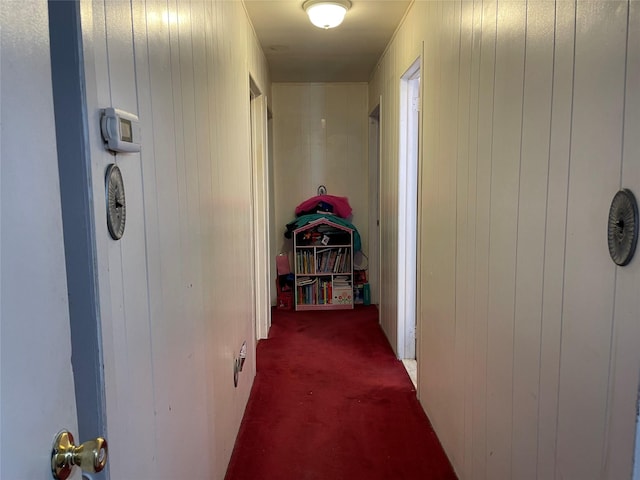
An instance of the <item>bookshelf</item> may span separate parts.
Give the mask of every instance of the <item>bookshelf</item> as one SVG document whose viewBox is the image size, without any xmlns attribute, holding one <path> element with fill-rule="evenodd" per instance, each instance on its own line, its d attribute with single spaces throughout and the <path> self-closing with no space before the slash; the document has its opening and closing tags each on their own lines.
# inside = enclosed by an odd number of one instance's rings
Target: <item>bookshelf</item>
<svg viewBox="0 0 640 480">
<path fill-rule="evenodd" d="M 326 218 L 320 218 L 293 231 L 294 247 L 295 298 L 295 310 L 349 309 L 353 309 L 353 231 Z"/>
</svg>

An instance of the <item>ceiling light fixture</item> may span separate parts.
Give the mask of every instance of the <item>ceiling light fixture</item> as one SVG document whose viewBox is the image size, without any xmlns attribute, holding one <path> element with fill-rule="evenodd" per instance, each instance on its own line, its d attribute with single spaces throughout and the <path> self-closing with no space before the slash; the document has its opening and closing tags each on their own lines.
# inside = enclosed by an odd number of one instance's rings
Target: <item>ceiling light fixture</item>
<svg viewBox="0 0 640 480">
<path fill-rule="evenodd" d="M 347 11 L 351 6 L 350 0 L 308 0 L 303 3 L 303 8 L 307 13 L 312 24 L 320 28 L 326 29 L 333 28 L 341 24 Z"/>
</svg>

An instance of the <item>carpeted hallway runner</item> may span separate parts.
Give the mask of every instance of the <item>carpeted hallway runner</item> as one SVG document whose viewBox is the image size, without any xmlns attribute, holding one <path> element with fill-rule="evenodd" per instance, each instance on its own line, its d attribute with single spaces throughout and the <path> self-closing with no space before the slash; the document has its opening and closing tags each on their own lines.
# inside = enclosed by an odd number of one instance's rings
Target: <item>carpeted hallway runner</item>
<svg viewBox="0 0 640 480">
<path fill-rule="evenodd" d="M 379 325 L 377 308 L 360 306 L 353 310 L 301 312 L 274 310 L 269 338 L 258 343 L 257 354 L 257 374 L 226 476 L 226 480 L 441 480 L 457 479 L 424 412 L 418 403 L 413 386 L 401 362 L 396 359 Z"/>
</svg>

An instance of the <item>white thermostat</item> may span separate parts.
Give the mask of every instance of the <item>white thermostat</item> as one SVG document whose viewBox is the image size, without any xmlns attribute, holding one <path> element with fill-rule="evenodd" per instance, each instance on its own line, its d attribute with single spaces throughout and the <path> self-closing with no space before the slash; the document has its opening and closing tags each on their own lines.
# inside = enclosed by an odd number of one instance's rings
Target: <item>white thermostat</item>
<svg viewBox="0 0 640 480">
<path fill-rule="evenodd" d="M 117 109 L 109 107 L 102 110 L 101 125 L 102 135 L 105 141 L 106 148 L 114 152 L 139 152 L 141 148 L 141 138 L 139 120 L 136 115 Z"/>
</svg>

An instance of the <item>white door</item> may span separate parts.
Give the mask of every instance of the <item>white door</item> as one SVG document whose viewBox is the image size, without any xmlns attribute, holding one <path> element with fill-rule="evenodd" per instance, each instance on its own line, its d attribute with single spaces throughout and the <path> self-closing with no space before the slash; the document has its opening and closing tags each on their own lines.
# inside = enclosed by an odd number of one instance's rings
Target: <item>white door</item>
<svg viewBox="0 0 640 480">
<path fill-rule="evenodd" d="M 72 368 L 62 223 L 55 138 L 46 0 L 32 1 L 26 9 L 23 2 L 4 0 L 0 3 L 0 96 L 1 100 L 0 171 L 0 271 L 0 309 L 1 418 L 0 441 L 0 478 L 8 480 L 43 480 L 51 478 L 50 453 L 54 437 L 62 428 L 77 433 L 76 407 Z M 81 479 L 77 470 L 71 478 Z"/>
</svg>

